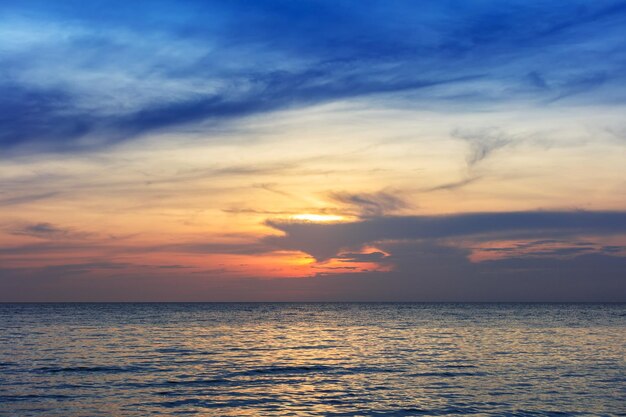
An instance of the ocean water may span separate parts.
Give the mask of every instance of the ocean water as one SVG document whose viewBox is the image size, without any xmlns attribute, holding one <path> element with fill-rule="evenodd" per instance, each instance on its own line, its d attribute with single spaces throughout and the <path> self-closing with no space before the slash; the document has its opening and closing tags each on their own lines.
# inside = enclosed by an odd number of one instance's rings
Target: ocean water
<svg viewBox="0 0 626 417">
<path fill-rule="evenodd" d="M 411 416 L 478 415 L 483 416 L 626 415 L 626 304 L 268 304 L 0 304 L 0 416 L 313 416 Z"/>
</svg>

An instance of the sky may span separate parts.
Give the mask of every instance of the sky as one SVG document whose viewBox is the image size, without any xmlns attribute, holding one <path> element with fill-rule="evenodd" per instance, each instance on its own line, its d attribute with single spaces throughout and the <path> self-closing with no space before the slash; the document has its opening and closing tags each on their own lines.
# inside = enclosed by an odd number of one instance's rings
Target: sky
<svg viewBox="0 0 626 417">
<path fill-rule="evenodd" d="M 626 301 L 626 1 L 456 0 L 391 1 L 227 1 L 7 0 L 0 7 L 0 301 Z"/>
</svg>

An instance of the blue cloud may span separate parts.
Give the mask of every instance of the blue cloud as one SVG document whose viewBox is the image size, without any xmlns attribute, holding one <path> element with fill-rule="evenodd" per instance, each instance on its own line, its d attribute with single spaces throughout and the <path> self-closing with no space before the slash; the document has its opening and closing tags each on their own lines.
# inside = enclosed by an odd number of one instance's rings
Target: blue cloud
<svg viewBox="0 0 626 417">
<path fill-rule="evenodd" d="M 497 1 L 465 2 L 460 1 L 384 2 L 276 1 L 254 2 L 157 1 L 146 3 L 111 0 L 86 2 L 5 1 L 0 17 L 4 45 L 0 48 L 0 108 L 3 125 L 0 148 L 48 149 L 66 151 L 125 140 L 153 131 L 206 121 L 217 123 L 254 114 L 376 94 L 403 99 L 402 92 L 420 92 L 411 95 L 408 104 L 432 105 L 447 100 L 471 108 L 518 100 L 534 100 L 545 105 L 557 105 L 564 100 L 603 102 L 624 101 L 626 3 L 622 1 L 572 1 L 564 3 L 529 1 L 508 2 L 505 8 Z"/>
</svg>

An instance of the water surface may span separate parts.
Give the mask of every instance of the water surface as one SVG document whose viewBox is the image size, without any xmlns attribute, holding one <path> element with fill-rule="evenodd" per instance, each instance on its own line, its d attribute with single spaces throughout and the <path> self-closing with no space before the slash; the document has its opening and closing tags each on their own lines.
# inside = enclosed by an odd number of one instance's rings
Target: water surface
<svg viewBox="0 0 626 417">
<path fill-rule="evenodd" d="M 626 304 L 246 304 L 0 304 L 0 416 L 141 416 L 154 415 L 225 416 L 322 415 L 337 416 L 508 415 L 531 416 L 574 415 L 626 415 Z"/>
</svg>

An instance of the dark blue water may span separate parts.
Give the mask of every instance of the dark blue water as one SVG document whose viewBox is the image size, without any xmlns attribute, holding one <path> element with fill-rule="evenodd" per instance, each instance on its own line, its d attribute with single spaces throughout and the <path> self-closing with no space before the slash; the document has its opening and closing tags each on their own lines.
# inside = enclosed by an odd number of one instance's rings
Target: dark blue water
<svg viewBox="0 0 626 417">
<path fill-rule="evenodd" d="M 237 304 L 0 304 L 0 416 L 143 416 L 152 415 L 229 416 L 318 415 L 337 416 L 509 415 L 530 416 L 575 415 L 626 415 L 626 304 L 611 304 Z"/>
</svg>

